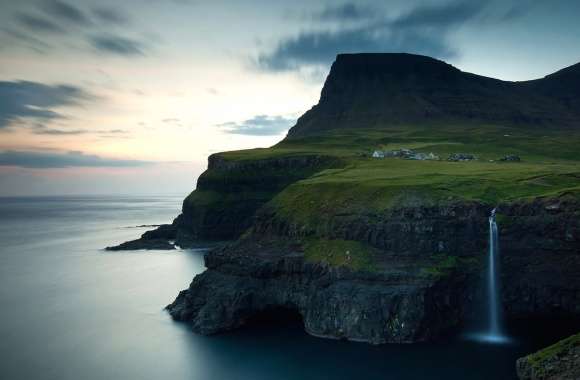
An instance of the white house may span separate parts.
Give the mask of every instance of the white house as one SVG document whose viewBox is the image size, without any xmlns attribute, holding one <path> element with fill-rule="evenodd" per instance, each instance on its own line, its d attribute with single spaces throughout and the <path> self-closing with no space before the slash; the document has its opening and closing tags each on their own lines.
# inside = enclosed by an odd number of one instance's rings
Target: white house
<svg viewBox="0 0 580 380">
<path fill-rule="evenodd" d="M 373 158 L 385 158 L 385 155 L 383 151 L 381 151 L 375 150 L 372 155 Z"/>
</svg>

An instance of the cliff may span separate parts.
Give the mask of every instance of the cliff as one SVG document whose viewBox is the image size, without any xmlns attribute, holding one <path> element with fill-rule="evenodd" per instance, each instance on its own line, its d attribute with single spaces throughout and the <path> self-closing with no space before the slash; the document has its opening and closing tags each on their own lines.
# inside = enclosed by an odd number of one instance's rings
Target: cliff
<svg viewBox="0 0 580 380">
<path fill-rule="evenodd" d="M 530 128 L 552 126 L 580 128 L 580 102 L 579 98 L 580 78 L 580 65 L 575 65 L 541 79 L 522 82 L 508 82 L 464 72 L 444 62 L 428 57 L 409 54 L 342 54 L 337 56 L 323 89 L 319 103 L 299 119 L 297 125 L 289 131 L 289 138 L 317 134 L 330 129 L 381 127 L 408 124 L 457 123 L 468 124 L 477 123 L 504 124 Z"/>
<path fill-rule="evenodd" d="M 318 104 L 300 118 L 285 140 L 270 148 L 220 153 L 209 157 L 208 170 L 200 177 L 197 189 L 184 200 L 182 214 L 173 222 L 114 249 L 157 248 L 162 244 L 186 246 L 204 241 L 227 241 L 206 256 L 207 271 L 198 275 L 168 308 L 173 318 L 191 323 L 196 332 L 210 334 L 238 327 L 255 316 L 280 307 L 300 313 L 307 331 L 313 335 L 378 343 L 433 340 L 462 325 L 474 312 L 487 245 L 487 215 L 497 206 L 502 252 L 502 298 L 507 317 L 580 316 L 580 180 L 578 88 L 579 66 L 573 66 L 539 80 L 511 83 L 463 72 L 443 62 L 426 57 L 403 54 L 339 55 L 331 70 Z M 406 148 L 438 159 L 371 158 L 373 150 L 392 151 Z M 447 156 L 476 158 L 458 162 L 446 160 Z M 519 160 L 500 160 L 508 155 Z"/>
<path fill-rule="evenodd" d="M 313 335 L 373 343 L 422 341 L 436 339 L 461 325 L 475 311 L 473 303 L 477 298 L 486 244 L 488 206 L 478 203 L 464 204 L 445 204 L 429 207 L 418 206 L 397 208 L 371 218 L 367 215 L 350 216 L 346 221 L 338 216 L 314 231 L 278 221 L 274 215 L 263 216 L 242 240 L 206 256 L 207 271 L 194 279 L 189 289 L 182 292 L 168 308 L 174 319 L 190 322 L 197 333 L 210 334 L 239 327 L 253 317 L 279 306 L 301 314 L 306 331 Z M 580 277 L 577 273 L 580 263 L 580 225 L 573 211 L 578 209 L 577 200 L 558 198 L 503 204 L 498 207 L 504 226 L 502 233 L 502 254 L 505 258 L 502 269 L 504 307 L 508 317 L 580 315 Z M 542 238 L 540 233 L 550 232 L 551 239 Z"/>
</svg>

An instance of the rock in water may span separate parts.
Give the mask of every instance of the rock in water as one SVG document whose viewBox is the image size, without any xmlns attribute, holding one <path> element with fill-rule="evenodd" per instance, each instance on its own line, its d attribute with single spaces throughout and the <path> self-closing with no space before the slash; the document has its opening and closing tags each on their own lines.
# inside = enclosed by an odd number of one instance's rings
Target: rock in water
<svg viewBox="0 0 580 380">
<path fill-rule="evenodd" d="M 517 374 L 520 380 L 576 380 L 580 379 L 580 333 L 579 333 L 556 343 L 556 344 L 517 360 L 516 365 Z"/>
</svg>

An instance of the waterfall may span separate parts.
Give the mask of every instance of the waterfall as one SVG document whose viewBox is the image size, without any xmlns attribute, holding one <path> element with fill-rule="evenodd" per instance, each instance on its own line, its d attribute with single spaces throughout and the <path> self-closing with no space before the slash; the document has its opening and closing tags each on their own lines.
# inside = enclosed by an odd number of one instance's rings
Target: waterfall
<svg viewBox="0 0 580 380">
<path fill-rule="evenodd" d="M 502 316 L 500 289 L 499 260 L 500 251 L 499 238 L 499 233 L 496 218 L 496 208 L 491 211 L 489 218 L 489 248 L 487 264 L 487 325 L 486 329 L 480 338 L 489 342 L 503 342 L 507 339 L 503 334 L 501 322 Z"/>
<path fill-rule="evenodd" d="M 488 273 L 487 277 L 488 283 L 488 334 L 490 337 L 497 336 L 501 336 L 499 318 L 500 309 L 499 302 L 498 275 L 499 245 L 499 238 L 498 229 L 495 216 L 496 209 L 493 209 L 489 217 L 489 242 L 488 265 Z"/>
<path fill-rule="evenodd" d="M 484 295 L 486 301 L 482 303 L 485 307 L 479 320 L 482 324 L 477 332 L 468 334 L 467 338 L 488 343 L 508 343 L 510 340 L 504 333 L 502 326 L 502 311 L 500 289 L 500 273 L 499 260 L 500 256 L 499 229 L 496 220 L 496 209 L 494 208 L 491 212 L 488 219 L 489 227 L 488 247 L 486 273 L 484 278 L 485 282 L 485 290 Z"/>
</svg>

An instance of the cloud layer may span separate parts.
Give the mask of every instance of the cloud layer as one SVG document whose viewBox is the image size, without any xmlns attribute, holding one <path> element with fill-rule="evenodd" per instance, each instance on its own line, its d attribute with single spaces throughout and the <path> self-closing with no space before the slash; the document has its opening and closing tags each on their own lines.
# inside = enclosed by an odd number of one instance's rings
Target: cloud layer
<svg viewBox="0 0 580 380">
<path fill-rule="evenodd" d="M 99 35 L 90 37 L 90 44 L 96 49 L 102 52 L 126 56 L 137 56 L 144 55 L 144 47 L 141 42 L 131 39 L 109 34 Z"/>
<path fill-rule="evenodd" d="M 75 104 L 92 97 L 85 90 L 79 87 L 67 85 L 48 85 L 40 83 L 28 81 L 18 81 L 14 82 L 6 81 L 0 81 L 0 129 L 8 127 L 13 121 L 24 118 L 31 118 L 43 120 L 49 120 L 64 117 L 52 109 L 56 107 Z"/>
<path fill-rule="evenodd" d="M 233 134 L 256 136 L 271 136 L 280 135 L 286 132 L 291 126 L 295 124 L 296 119 L 279 116 L 257 115 L 250 119 L 240 122 L 228 122 L 217 125 L 224 129 L 226 133 Z"/>
<path fill-rule="evenodd" d="M 350 2 L 337 7 L 329 7 L 314 14 L 313 19 L 319 21 L 343 21 L 339 27 L 331 30 L 315 25 L 317 29 L 279 40 L 272 50 L 262 52 L 257 59 L 257 66 L 263 70 L 274 71 L 296 70 L 306 66 L 327 66 L 340 53 L 375 52 L 404 52 L 422 54 L 444 59 L 454 58 L 458 53 L 449 40 L 450 33 L 465 23 L 473 21 L 502 22 L 507 14 L 518 14 L 509 8 L 504 16 L 485 20 L 486 1 L 457 1 L 441 5 L 420 5 L 403 14 L 393 18 L 381 16 L 383 10 L 377 9 L 373 12 Z M 344 21 L 357 21 L 354 26 Z"/>
<path fill-rule="evenodd" d="M 84 13 L 83 11 L 70 4 L 61 1 L 55 0 L 49 0 L 44 3 L 43 7 L 47 13 L 55 17 L 64 21 L 69 22 L 80 25 L 90 25 L 91 23 L 88 17 Z"/>
<path fill-rule="evenodd" d="M 0 151 L 0 166 L 11 166 L 24 168 L 43 169 L 58 168 L 81 167 L 138 167 L 151 164 L 152 162 L 136 160 L 127 160 L 104 158 L 94 155 L 88 155 L 81 152 L 72 151 L 70 152 L 53 152 L 31 151 L 20 151 L 11 150 L 7 151 Z"/>
<path fill-rule="evenodd" d="M 85 9 L 61 0 L 45 0 L 37 3 L 37 7 L 14 14 L 15 26 L 4 26 L 1 30 L 8 36 L 27 43 L 29 47 L 36 51 L 45 52 L 50 48 L 57 45 L 63 46 L 55 40 L 81 39 L 87 47 L 102 53 L 127 57 L 144 56 L 148 44 L 138 38 L 128 36 L 127 31 L 131 35 L 129 15 L 120 7 L 99 6 L 89 9 Z M 47 44 L 47 39 L 56 44 Z"/>
</svg>

